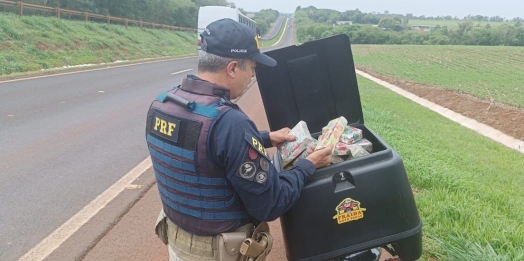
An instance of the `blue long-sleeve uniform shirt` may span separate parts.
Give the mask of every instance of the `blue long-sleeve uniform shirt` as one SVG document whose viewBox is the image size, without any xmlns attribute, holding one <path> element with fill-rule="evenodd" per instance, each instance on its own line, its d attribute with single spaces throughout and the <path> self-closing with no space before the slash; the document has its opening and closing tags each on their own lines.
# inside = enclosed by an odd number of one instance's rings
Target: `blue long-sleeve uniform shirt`
<svg viewBox="0 0 524 261">
<path fill-rule="evenodd" d="M 210 150 L 216 164 L 226 170 L 227 176 L 238 195 L 245 205 L 248 213 L 259 221 L 273 221 L 288 210 L 298 198 L 305 183 L 315 170 L 315 166 L 310 161 L 303 159 L 296 161 L 294 169 L 278 173 L 265 149 L 271 146 L 268 132 L 259 132 L 253 122 L 242 112 L 236 109 L 230 109 L 219 117 L 211 130 L 210 144 Z"/>
</svg>

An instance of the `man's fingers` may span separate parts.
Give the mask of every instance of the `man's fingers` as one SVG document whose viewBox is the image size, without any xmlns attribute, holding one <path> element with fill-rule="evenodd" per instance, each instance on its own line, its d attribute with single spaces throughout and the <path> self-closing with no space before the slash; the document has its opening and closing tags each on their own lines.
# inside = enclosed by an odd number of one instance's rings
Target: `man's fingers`
<svg viewBox="0 0 524 261">
<path fill-rule="evenodd" d="M 334 146 L 330 145 L 326 147 L 324 152 L 326 155 L 330 155 L 332 152 L 333 147 Z"/>
</svg>

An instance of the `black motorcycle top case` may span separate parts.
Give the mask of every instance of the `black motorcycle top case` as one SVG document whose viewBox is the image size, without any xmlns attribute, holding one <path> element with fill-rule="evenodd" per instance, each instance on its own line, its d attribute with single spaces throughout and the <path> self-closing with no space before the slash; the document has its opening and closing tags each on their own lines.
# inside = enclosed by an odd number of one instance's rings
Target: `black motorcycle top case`
<svg viewBox="0 0 524 261">
<path fill-rule="evenodd" d="M 314 137 L 318 137 L 322 129 L 330 120 L 343 116 L 347 119 L 349 125 L 362 129 L 365 138 L 373 143 L 373 152 L 369 155 L 359 158 L 351 159 L 317 170 L 305 186 L 296 204 L 280 218 L 288 261 L 307 261 L 326 260 L 380 246 L 391 244 L 403 261 L 417 260 L 422 254 L 422 225 L 407 175 L 401 158 L 381 137 L 365 126 L 349 38 L 345 34 L 331 37 L 271 51 L 265 53 L 279 62 L 276 67 L 258 65 L 256 69 L 257 80 L 271 131 L 287 127 L 292 128 L 301 120 L 306 122 L 310 131 Z M 278 169 L 282 169 L 280 156 L 277 152 L 274 157 L 274 162 Z"/>
</svg>

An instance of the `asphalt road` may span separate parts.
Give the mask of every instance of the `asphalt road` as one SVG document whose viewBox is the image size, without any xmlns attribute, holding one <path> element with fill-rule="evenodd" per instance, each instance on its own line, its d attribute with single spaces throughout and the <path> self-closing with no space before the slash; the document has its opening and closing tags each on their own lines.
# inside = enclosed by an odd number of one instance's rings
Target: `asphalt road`
<svg viewBox="0 0 524 261">
<path fill-rule="evenodd" d="M 275 24 L 272 28 L 272 30 L 262 37 L 262 40 L 270 40 L 277 36 L 278 33 L 281 27 L 282 26 L 283 26 L 287 18 L 283 16 L 280 16 L 275 23 Z"/>
<path fill-rule="evenodd" d="M 146 113 L 151 102 L 160 93 L 177 85 L 187 73 L 196 73 L 196 57 L 188 57 L 174 60 L 154 61 L 124 65 L 112 65 L 100 68 L 10 81 L 0 82 L 0 260 L 16 260 L 44 241 L 51 241 L 46 238 L 87 206 L 149 156 L 144 138 Z M 124 191 L 128 198 L 125 204 L 102 204 L 100 208 L 112 207 L 110 213 L 125 213 L 132 202 L 129 198 L 139 199 L 143 194 Z M 102 219 L 92 225 L 94 230 L 104 231 L 103 227 L 111 227 L 120 216 L 106 220 Z M 77 245 L 84 245 L 86 249 L 92 246 L 86 241 L 95 242 L 101 235 L 87 233 Z M 293 34 L 289 33 L 284 36 L 277 48 L 291 44 Z M 61 243 L 55 243 L 58 248 Z"/>
<path fill-rule="evenodd" d="M 149 155 L 144 142 L 145 118 L 148 107 L 157 94 L 180 82 L 185 73 L 171 74 L 192 69 L 196 66 L 196 58 L 184 59 L 142 64 L 11 82 L 0 83 L 0 145 L 0 236 L 0 260 L 12 260 L 20 256 L 89 203 Z"/>
</svg>

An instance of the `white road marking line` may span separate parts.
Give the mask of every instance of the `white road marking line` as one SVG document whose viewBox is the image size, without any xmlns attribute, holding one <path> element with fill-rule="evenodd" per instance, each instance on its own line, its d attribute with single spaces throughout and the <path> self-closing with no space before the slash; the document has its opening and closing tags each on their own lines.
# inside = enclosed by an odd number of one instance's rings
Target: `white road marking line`
<svg viewBox="0 0 524 261">
<path fill-rule="evenodd" d="M 171 75 L 174 75 L 186 72 L 191 71 L 194 69 L 187 69 L 182 71 L 171 73 Z"/>
<path fill-rule="evenodd" d="M 87 205 L 39 243 L 18 260 L 20 261 L 24 260 L 39 261 L 44 260 L 49 255 L 70 237 L 81 227 L 86 223 L 124 190 L 143 173 L 152 166 L 151 158 L 148 157 L 96 198 Z"/>
<path fill-rule="evenodd" d="M 194 58 L 197 56 L 188 56 L 186 57 L 185 57 L 170 59 L 159 60 L 147 62 L 143 62 L 128 64 L 117 66 L 110 66 L 114 64 L 107 64 L 108 67 L 92 69 L 78 71 L 62 73 L 47 75 L 38 76 L 23 78 L 10 80 L 6 80 L 4 81 L 0 80 L 0 84 L 3 83 L 15 82 L 20 81 L 37 79 L 44 78 L 74 74 L 88 72 L 103 70 L 110 69 L 126 67 L 138 65 L 148 64 L 152 63 L 168 61 L 174 60 L 178 60 Z M 102 66 L 104 65 L 100 65 L 98 66 Z"/>
<path fill-rule="evenodd" d="M 289 19 L 290 18 L 286 18 L 286 22 L 284 26 L 284 30 L 278 41 L 272 46 L 274 46 L 279 45 L 282 40 L 283 36 L 286 35 L 287 31 L 287 26 Z"/>
<path fill-rule="evenodd" d="M 430 109 L 451 120 L 482 135 L 495 141 L 507 147 L 515 150 L 523 154 L 524 154 L 524 141 L 519 140 L 489 126 L 455 112 L 408 92 L 401 88 L 387 82 L 374 77 L 360 70 L 355 70 L 358 74 L 387 88 L 425 107 Z"/>
</svg>

